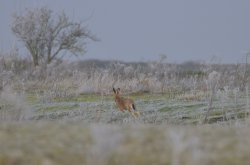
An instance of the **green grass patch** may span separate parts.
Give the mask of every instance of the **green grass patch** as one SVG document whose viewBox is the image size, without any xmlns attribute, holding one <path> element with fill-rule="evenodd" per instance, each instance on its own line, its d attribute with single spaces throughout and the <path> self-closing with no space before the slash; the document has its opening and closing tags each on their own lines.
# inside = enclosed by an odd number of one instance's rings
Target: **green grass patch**
<svg viewBox="0 0 250 165">
<path fill-rule="evenodd" d="M 166 107 L 161 108 L 157 111 L 162 112 L 167 112 L 172 111 L 177 108 L 173 107 L 166 106 Z"/>
<path fill-rule="evenodd" d="M 207 105 L 203 103 L 199 103 L 197 104 L 184 105 L 184 108 L 191 109 L 197 109 L 203 107 L 205 107 Z"/>
<path fill-rule="evenodd" d="M 63 102 L 67 101 L 76 102 L 98 102 L 104 100 L 102 101 L 106 101 L 112 99 L 112 96 L 102 96 L 99 94 L 82 94 L 78 96 L 67 97 L 61 98 L 57 97 L 59 98 L 54 98 L 53 101 L 56 102 Z"/>
<path fill-rule="evenodd" d="M 29 93 L 28 93 L 26 98 L 28 103 L 31 104 L 35 104 L 39 101 L 38 100 L 35 94 Z"/>
<path fill-rule="evenodd" d="M 65 110 L 72 110 L 80 107 L 80 105 L 78 104 L 75 104 L 71 105 L 59 105 L 55 106 L 41 107 L 37 110 L 39 111 L 50 111 Z"/>
<path fill-rule="evenodd" d="M 167 112 L 179 109 L 186 110 L 195 110 L 203 107 L 206 106 L 204 103 L 199 103 L 197 104 L 183 105 L 167 106 L 162 108 L 157 111 L 162 112 Z"/>
<path fill-rule="evenodd" d="M 222 107 L 218 105 L 214 105 L 216 106 L 212 109 L 215 111 L 219 111 L 223 109 L 225 110 L 223 111 L 230 112 L 228 111 L 233 111 L 237 112 L 238 111 L 245 110 L 246 109 L 246 105 L 244 104 L 239 104 L 235 106 L 234 104 L 230 104 L 232 105 L 227 105 L 222 108 Z"/>
<path fill-rule="evenodd" d="M 238 113 L 237 114 L 237 118 L 241 118 L 240 119 L 248 117 L 250 115 L 249 112 L 245 112 L 243 111 Z"/>
<path fill-rule="evenodd" d="M 140 94 L 136 93 L 134 94 L 128 95 L 124 95 L 124 97 L 128 97 L 136 100 L 139 99 L 146 101 L 150 101 L 163 100 L 169 100 L 170 98 L 168 93 L 160 94 L 154 94 L 146 93 Z"/>
<path fill-rule="evenodd" d="M 224 114 L 223 111 L 214 110 L 212 111 L 211 111 L 209 115 L 212 116 L 222 116 Z"/>
</svg>

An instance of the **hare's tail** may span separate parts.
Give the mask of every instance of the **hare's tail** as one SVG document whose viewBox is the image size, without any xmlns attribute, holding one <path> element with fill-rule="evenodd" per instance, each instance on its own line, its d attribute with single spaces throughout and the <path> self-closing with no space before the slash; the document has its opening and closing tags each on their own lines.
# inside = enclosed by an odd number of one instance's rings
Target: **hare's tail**
<svg viewBox="0 0 250 165">
<path fill-rule="evenodd" d="M 133 110 L 136 111 L 136 109 L 135 104 L 132 104 Z"/>
</svg>

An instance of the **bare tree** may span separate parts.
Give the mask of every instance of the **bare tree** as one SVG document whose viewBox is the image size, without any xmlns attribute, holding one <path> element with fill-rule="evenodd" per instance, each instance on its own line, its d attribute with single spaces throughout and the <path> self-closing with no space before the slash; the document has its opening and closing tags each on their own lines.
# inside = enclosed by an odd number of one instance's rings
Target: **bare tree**
<svg viewBox="0 0 250 165">
<path fill-rule="evenodd" d="M 61 56 L 63 51 L 67 51 L 74 55 L 79 55 L 85 53 L 86 40 L 90 39 L 91 40 L 97 41 L 97 38 L 91 34 L 89 30 L 80 23 L 70 21 L 68 17 L 63 12 L 56 17 L 50 9 L 43 7 L 44 8 L 33 9 L 27 10 L 23 15 L 19 15 L 15 13 L 13 17 L 14 19 L 12 23 L 12 31 L 17 38 L 24 43 L 25 47 L 27 48 L 33 59 L 33 62 L 35 66 L 39 65 L 39 62 L 44 61 L 48 64 L 56 58 Z"/>
<path fill-rule="evenodd" d="M 245 51 L 244 53 L 243 51 L 243 55 L 247 56 L 245 58 L 245 63 L 244 72 L 242 80 L 241 87 L 240 87 L 242 91 L 246 86 L 246 85 L 248 77 L 248 57 L 250 54 L 250 52 L 249 51 Z"/>
</svg>

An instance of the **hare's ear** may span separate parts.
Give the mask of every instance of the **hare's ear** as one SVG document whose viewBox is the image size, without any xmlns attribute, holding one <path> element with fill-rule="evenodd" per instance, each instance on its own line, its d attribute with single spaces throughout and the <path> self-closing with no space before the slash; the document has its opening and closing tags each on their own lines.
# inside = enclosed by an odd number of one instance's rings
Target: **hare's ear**
<svg viewBox="0 0 250 165">
<path fill-rule="evenodd" d="M 120 88 L 117 88 L 117 92 L 119 93 L 120 92 Z"/>
<path fill-rule="evenodd" d="M 113 88 L 113 91 L 116 95 L 116 91 L 115 88 Z"/>
</svg>

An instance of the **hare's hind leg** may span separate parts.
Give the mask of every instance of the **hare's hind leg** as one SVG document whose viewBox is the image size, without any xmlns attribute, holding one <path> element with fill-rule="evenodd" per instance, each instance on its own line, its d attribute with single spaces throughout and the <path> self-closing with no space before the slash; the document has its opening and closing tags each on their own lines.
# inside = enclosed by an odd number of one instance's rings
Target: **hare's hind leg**
<svg viewBox="0 0 250 165">
<path fill-rule="evenodd" d="M 140 117 L 140 113 L 141 112 L 135 111 L 133 112 L 136 117 L 136 118 Z"/>
<path fill-rule="evenodd" d="M 140 115 L 140 112 L 136 110 L 135 105 L 136 104 L 132 104 L 132 106 L 134 117 L 135 115 L 137 119 Z"/>
<path fill-rule="evenodd" d="M 136 119 L 139 117 L 134 113 L 136 112 L 131 112 L 132 116 Z"/>
<path fill-rule="evenodd" d="M 130 107 L 129 105 L 128 110 L 133 117 L 136 118 L 137 118 L 135 114 L 134 115 L 134 111 L 131 110 L 133 109 L 131 105 Z"/>
</svg>

